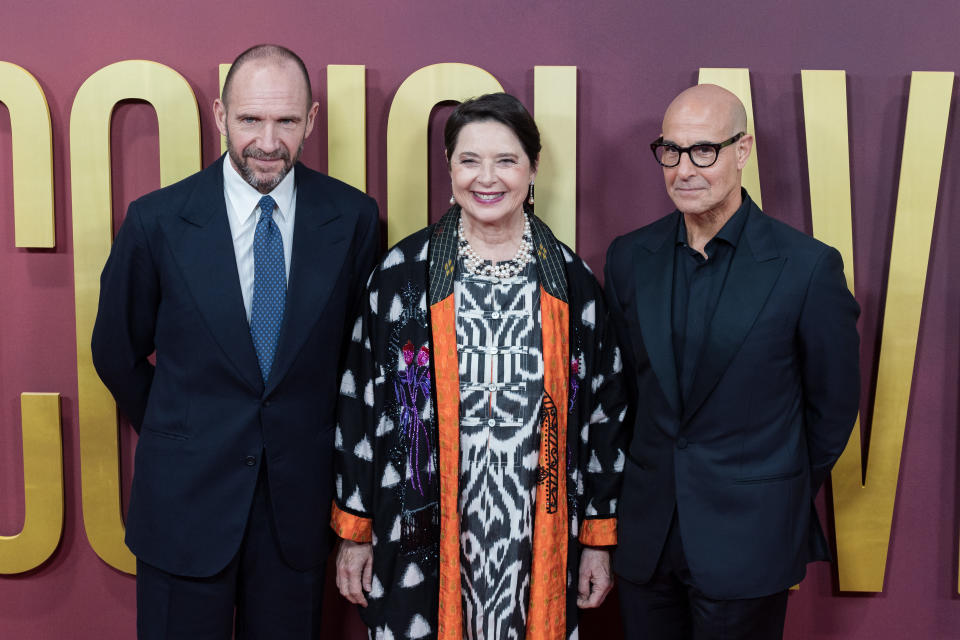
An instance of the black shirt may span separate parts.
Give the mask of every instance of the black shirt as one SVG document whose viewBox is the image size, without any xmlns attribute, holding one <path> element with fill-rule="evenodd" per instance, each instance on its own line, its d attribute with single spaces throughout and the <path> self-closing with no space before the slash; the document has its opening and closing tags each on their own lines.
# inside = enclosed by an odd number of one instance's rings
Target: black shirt
<svg viewBox="0 0 960 640">
<path fill-rule="evenodd" d="M 679 215 L 676 239 L 673 283 L 672 322 L 673 345 L 682 400 L 686 401 L 692 385 L 705 338 L 746 219 L 749 206 L 749 197 L 743 191 L 743 204 L 705 246 L 706 259 L 687 243 L 687 232 L 683 215 Z"/>
</svg>

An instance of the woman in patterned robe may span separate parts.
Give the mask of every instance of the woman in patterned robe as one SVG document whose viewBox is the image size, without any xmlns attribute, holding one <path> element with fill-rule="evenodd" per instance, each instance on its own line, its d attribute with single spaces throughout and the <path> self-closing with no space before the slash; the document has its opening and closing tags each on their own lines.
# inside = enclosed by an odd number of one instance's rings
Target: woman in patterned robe
<svg viewBox="0 0 960 640">
<path fill-rule="evenodd" d="M 332 525 L 342 539 L 337 561 L 337 585 L 345 597 L 358 604 L 373 639 L 427 638 L 485 640 L 577 638 L 577 609 L 599 606 L 611 587 L 609 547 L 616 544 L 616 504 L 623 465 L 624 407 L 619 358 L 599 286 L 588 267 L 532 213 L 533 189 L 540 147 L 536 124 L 517 99 L 505 94 L 490 94 L 462 103 L 446 122 L 445 141 L 453 191 L 452 206 L 439 222 L 398 242 L 372 274 L 347 353 L 336 437 L 337 473 Z"/>
</svg>

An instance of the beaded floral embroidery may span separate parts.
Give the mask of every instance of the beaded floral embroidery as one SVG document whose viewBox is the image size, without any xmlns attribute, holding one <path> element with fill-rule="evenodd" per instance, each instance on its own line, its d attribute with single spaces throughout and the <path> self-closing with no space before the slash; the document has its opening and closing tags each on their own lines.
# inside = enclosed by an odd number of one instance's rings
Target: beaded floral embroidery
<svg viewBox="0 0 960 640">
<path fill-rule="evenodd" d="M 418 408 L 418 396 L 422 393 L 425 399 L 430 397 L 431 384 L 429 366 L 429 349 L 425 344 L 417 351 L 412 342 L 408 340 L 401 349 L 403 359 L 406 366 L 404 371 L 398 372 L 394 384 L 396 398 L 400 408 L 400 424 L 404 438 L 408 444 L 408 465 L 413 485 L 423 496 L 424 492 L 420 473 L 421 443 L 429 460 L 431 455 L 430 438 Z M 432 469 L 428 464 L 428 481 L 432 481 Z"/>
<path fill-rule="evenodd" d="M 570 387 L 569 410 L 572 413 L 574 405 L 580 385 L 579 381 L 580 365 L 580 359 L 576 356 L 572 356 L 570 362 Z"/>
</svg>

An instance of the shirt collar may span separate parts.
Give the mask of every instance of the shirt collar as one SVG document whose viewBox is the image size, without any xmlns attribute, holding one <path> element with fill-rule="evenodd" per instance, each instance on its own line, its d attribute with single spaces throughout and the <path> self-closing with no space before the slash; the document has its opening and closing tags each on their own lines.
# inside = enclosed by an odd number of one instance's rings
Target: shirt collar
<svg viewBox="0 0 960 640">
<path fill-rule="evenodd" d="M 710 241 L 713 242 L 718 239 L 723 241 L 732 246 L 736 247 L 742 232 L 747 216 L 747 211 L 752 204 L 751 200 L 745 189 L 741 188 L 742 204 L 738 209 Z M 676 244 L 681 245 L 687 245 L 687 232 L 682 212 L 678 217 L 679 219 L 676 238 Z"/>
<path fill-rule="evenodd" d="M 240 222 L 244 223 L 252 216 L 259 206 L 259 202 L 263 195 L 244 180 L 227 155 L 224 159 L 224 186 L 225 192 Z M 277 206 L 273 214 L 274 218 L 284 220 L 290 214 L 295 195 L 295 182 L 294 178 L 295 166 L 288 173 L 283 179 L 269 194 L 275 201 Z"/>
</svg>

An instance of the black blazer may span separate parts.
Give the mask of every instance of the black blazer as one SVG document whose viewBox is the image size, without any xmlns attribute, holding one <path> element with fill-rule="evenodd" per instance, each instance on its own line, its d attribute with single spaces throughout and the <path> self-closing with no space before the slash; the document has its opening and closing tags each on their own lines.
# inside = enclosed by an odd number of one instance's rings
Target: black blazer
<svg viewBox="0 0 960 640">
<path fill-rule="evenodd" d="M 644 583 L 653 575 L 676 506 L 685 555 L 696 586 L 710 599 L 754 598 L 786 589 L 803 579 L 806 562 L 830 557 L 812 501 L 846 444 L 857 414 L 859 398 L 859 339 L 856 327 L 859 308 L 846 286 L 838 251 L 769 217 L 746 197 L 748 216 L 709 328 L 690 395 L 681 403 L 671 332 L 671 306 L 678 211 L 614 241 L 607 254 L 605 288 L 623 353 L 626 380 L 630 383 L 632 440 L 627 457 L 619 514 L 618 547 L 613 568 L 618 574 L 634 582 Z"/>
<path fill-rule="evenodd" d="M 262 381 L 244 309 L 225 203 L 222 158 L 205 170 L 131 203 L 102 274 L 99 309 L 91 343 L 95 368 L 139 434 L 125 542 L 141 560 L 169 572 L 189 576 L 210 576 L 225 567 L 240 547 L 263 453 L 267 457 L 269 488 L 281 551 L 289 564 L 304 570 L 325 560 L 333 479 L 331 462 L 341 346 L 350 329 L 357 301 L 378 254 L 378 211 L 375 201 L 356 189 L 298 164 L 295 170 L 297 206 L 285 319 L 269 381 Z M 155 366 L 147 357 L 156 351 Z"/>
</svg>

